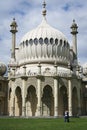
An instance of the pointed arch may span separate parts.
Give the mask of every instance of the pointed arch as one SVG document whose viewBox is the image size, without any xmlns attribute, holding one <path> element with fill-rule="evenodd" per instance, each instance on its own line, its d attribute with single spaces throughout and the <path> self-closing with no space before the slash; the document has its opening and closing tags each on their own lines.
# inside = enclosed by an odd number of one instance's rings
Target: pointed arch
<svg viewBox="0 0 87 130">
<path fill-rule="evenodd" d="M 12 89 L 10 87 L 9 89 L 8 100 L 9 98 L 8 106 L 9 116 L 11 112 L 11 103 L 12 93 Z"/>
<path fill-rule="evenodd" d="M 35 116 L 37 104 L 37 100 L 36 91 L 35 87 L 32 85 L 28 87 L 27 91 L 26 104 L 26 115 L 29 116 Z"/>
<path fill-rule="evenodd" d="M 15 116 L 21 116 L 22 114 L 22 97 L 21 88 L 18 86 L 15 90 Z"/>
<path fill-rule="evenodd" d="M 53 116 L 54 114 L 54 104 L 53 91 L 51 86 L 47 85 L 46 85 L 43 90 L 42 101 L 42 115 L 45 116 Z"/>
<path fill-rule="evenodd" d="M 77 89 L 75 86 L 72 91 L 72 108 L 73 106 L 72 112 L 74 116 L 77 116 L 78 112 L 78 102 Z"/>
<path fill-rule="evenodd" d="M 59 101 L 58 99 L 59 103 L 59 115 L 63 115 L 65 110 L 68 110 L 68 98 L 67 89 L 64 85 L 62 86 L 61 87 L 59 93 Z"/>
</svg>

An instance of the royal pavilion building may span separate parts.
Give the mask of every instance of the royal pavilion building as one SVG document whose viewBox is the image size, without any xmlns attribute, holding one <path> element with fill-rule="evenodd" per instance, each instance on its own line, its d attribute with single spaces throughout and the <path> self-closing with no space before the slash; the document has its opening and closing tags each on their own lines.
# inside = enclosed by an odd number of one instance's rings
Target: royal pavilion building
<svg viewBox="0 0 87 130">
<path fill-rule="evenodd" d="M 67 38 L 66 37 L 63 33 L 49 25 L 46 18 L 46 4 L 44 0 L 43 5 L 42 17 L 43 17 L 41 24 L 39 25 L 34 29 L 25 34 L 21 40 L 18 46 L 16 46 L 16 42 L 17 24 L 16 20 L 14 18 L 10 26 L 11 27 L 10 31 L 12 35 L 12 39 L 11 58 L 8 65 L 8 74 L 7 78 L 2 75 L 0 77 L 4 77 L 0 80 L 0 86 L 2 83 L 4 90 L 7 85 L 7 87 L 6 91 L 3 91 L 3 97 L 1 94 L 2 90 L 1 92 L 0 90 L 0 114 L 3 113 L 2 115 L 16 116 L 31 117 L 33 116 L 38 117 L 46 117 L 50 116 L 55 117 L 63 116 L 65 110 L 68 110 L 70 116 L 86 115 L 87 113 L 87 65 L 83 66 L 79 65 L 78 60 L 77 53 L 77 41 L 78 27 L 74 19 L 71 26 L 72 44 L 72 48 L 70 45 Z M 2 101 L 6 102 L 6 104 L 2 107 L 1 105 Z M 5 72 L 6 68 L 5 69 L 3 73 Z M 5 109 L 3 112 L 3 108 Z M 1 90 L 1 86 L 0 89 Z"/>
</svg>

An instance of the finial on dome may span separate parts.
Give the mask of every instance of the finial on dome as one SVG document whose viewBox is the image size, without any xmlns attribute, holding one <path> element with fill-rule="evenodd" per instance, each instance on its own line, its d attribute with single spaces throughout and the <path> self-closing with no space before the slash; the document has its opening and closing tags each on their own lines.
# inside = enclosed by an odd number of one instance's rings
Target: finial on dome
<svg viewBox="0 0 87 130">
<path fill-rule="evenodd" d="M 15 18 L 13 18 L 13 21 L 15 21 Z"/>
<path fill-rule="evenodd" d="M 75 23 L 75 19 L 73 19 L 73 23 Z"/>
<path fill-rule="evenodd" d="M 46 11 L 47 13 L 46 8 L 46 4 L 45 0 L 44 0 L 43 4 L 41 5 L 43 5 L 43 9 L 42 14 L 45 18 L 46 15 Z"/>
</svg>

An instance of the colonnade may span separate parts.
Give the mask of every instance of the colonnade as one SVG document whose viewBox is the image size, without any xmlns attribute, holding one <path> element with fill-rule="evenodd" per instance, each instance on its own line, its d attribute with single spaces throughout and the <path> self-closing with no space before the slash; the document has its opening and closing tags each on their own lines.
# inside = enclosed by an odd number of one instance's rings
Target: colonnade
<svg viewBox="0 0 87 130">
<path fill-rule="evenodd" d="M 60 90 L 59 85 L 59 77 L 55 75 L 53 78 L 54 82 L 53 91 L 52 89 L 53 97 L 53 101 L 54 99 L 53 105 L 54 103 L 53 107 L 54 115 L 51 115 L 55 117 L 61 116 L 59 114 L 59 98 L 58 100 L 59 96 L 59 90 L 60 92 L 59 88 Z M 36 109 L 35 116 L 43 116 L 42 111 L 43 111 L 42 108 L 42 97 L 41 82 L 42 78 L 39 74 L 37 77 L 37 88 L 36 92 L 37 98 L 37 107 Z M 21 109 L 22 109 L 21 116 L 25 116 L 23 117 L 27 116 L 26 113 L 26 97 L 27 93 L 25 89 L 26 87 L 26 79 L 24 78 L 22 78 L 22 86 L 23 84 L 21 94 L 22 99 L 22 103 L 20 104 L 22 104 Z M 72 116 L 73 116 L 73 112 L 72 101 L 72 82 L 71 78 L 66 79 L 68 80 L 67 94 L 68 98 L 68 106 L 67 110 L 69 111 L 69 115 Z M 13 85 L 14 87 L 15 81 L 12 81 L 12 89 L 14 90 L 12 90 L 9 102 L 10 102 L 9 105 L 10 105 L 9 108 L 9 115 L 11 116 L 15 116 L 15 106 L 16 108 L 15 103 L 16 99 L 15 98 L 15 91 Z M 81 109 L 80 96 L 80 92 L 77 93 L 78 101 L 78 114 L 81 114 Z"/>
</svg>

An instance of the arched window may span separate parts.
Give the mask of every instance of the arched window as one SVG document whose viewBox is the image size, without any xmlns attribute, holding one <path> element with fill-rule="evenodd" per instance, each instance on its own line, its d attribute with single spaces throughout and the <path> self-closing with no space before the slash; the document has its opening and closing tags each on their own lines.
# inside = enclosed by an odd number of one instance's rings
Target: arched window
<svg viewBox="0 0 87 130">
<path fill-rule="evenodd" d="M 54 41 L 53 38 L 50 38 L 50 42 L 52 45 Z"/>
<path fill-rule="evenodd" d="M 56 46 L 58 43 L 58 39 L 56 37 L 55 42 Z"/>
<path fill-rule="evenodd" d="M 60 39 L 60 46 L 62 46 L 62 39 Z"/>
<path fill-rule="evenodd" d="M 40 45 L 41 44 L 43 44 L 43 39 L 41 37 L 39 40 Z"/>
<path fill-rule="evenodd" d="M 32 46 L 33 43 L 33 40 L 31 39 L 30 38 L 29 42 Z"/>
<path fill-rule="evenodd" d="M 34 40 L 34 44 L 38 45 L 36 44 L 38 44 L 38 39 L 36 37 Z"/>
<path fill-rule="evenodd" d="M 24 46 L 24 40 L 23 42 L 23 48 Z"/>
<path fill-rule="evenodd" d="M 28 46 L 28 40 L 26 40 L 26 46 Z"/>
<path fill-rule="evenodd" d="M 66 47 L 66 41 L 64 41 L 64 47 Z"/>
<path fill-rule="evenodd" d="M 48 38 L 45 38 L 44 41 L 44 43 L 48 44 Z"/>
</svg>

